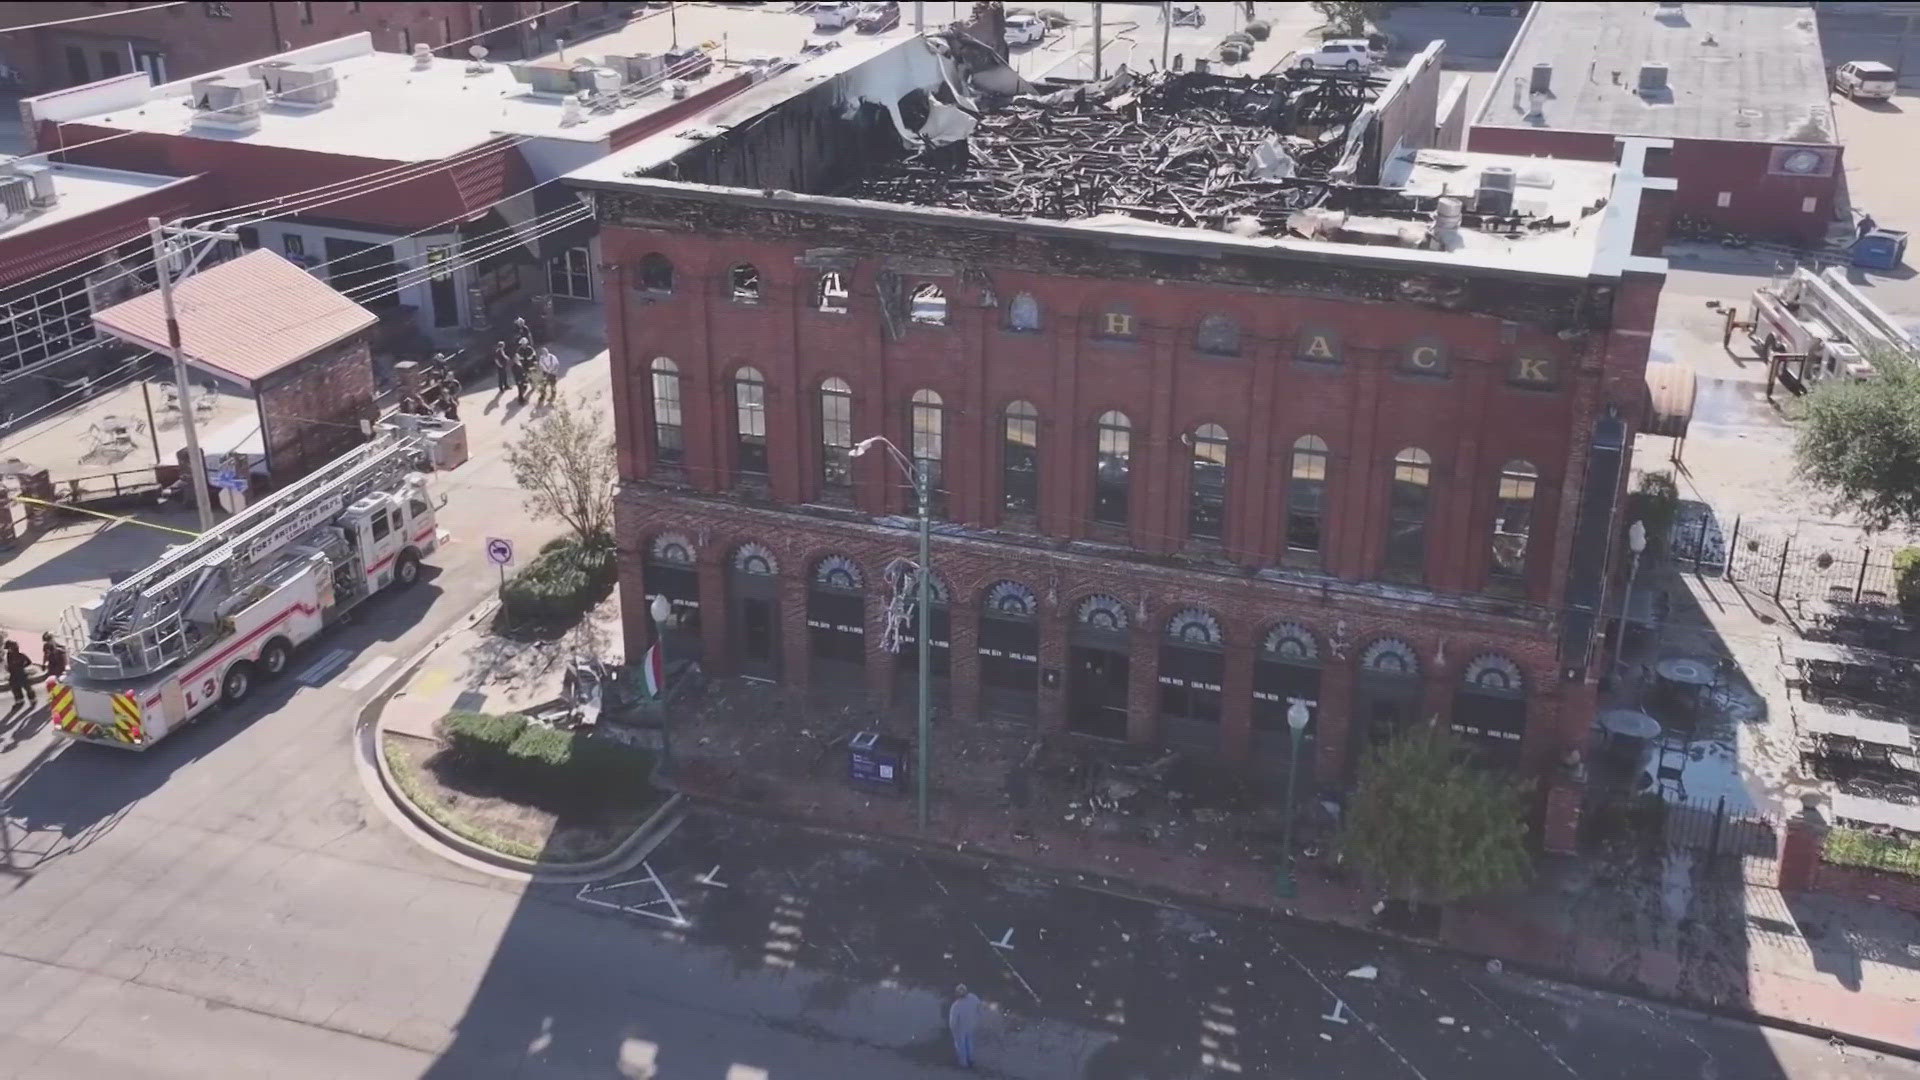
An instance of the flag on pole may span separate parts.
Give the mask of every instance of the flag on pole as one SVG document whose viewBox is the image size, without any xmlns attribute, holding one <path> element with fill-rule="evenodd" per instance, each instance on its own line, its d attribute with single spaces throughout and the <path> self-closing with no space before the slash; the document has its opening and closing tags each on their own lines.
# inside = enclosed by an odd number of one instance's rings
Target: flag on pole
<svg viewBox="0 0 1920 1080">
<path fill-rule="evenodd" d="M 663 660 L 659 641 L 655 641 L 648 649 L 643 659 L 642 669 L 646 690 L 650 697 L 659 698 L 664 688 L 664 679 Z"/>
</svg>

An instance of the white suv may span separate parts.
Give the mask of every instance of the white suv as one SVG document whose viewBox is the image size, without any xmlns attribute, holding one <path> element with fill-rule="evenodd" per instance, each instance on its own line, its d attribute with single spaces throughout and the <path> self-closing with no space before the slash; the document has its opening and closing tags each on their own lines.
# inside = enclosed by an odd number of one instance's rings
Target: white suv
<svg viewBox="0 0 1920 1080">
<path fill-rule="evenodd" d="M 1855 100 L 1862 98 L 1886 100 L 1892 97 L 1896 88 L 1896 75 L 1890 67 L 1882 63 L 1870 61 L 1853 61 L 1841 64 L 1835 70 L 1832 81 L 1836 90 Z"/>
<path fill-rule="evenodd" d="M 861 12 L 862 4 L 855 2 L 825 2 L 814 4 L 810 11 L 817 29 L 839 29 L 851 25 Z"/>
<path fill-rule="evenodd" d="M 1332 39 L 1322 42 L 1317 50 L 1297 54 L 1294 63 L 1297 68 L 1306 69 L 1323 68 L 1353 71 L 1370 70 L 1385 59 L 1384 53 L 1371 48 L 1365 39 Z"/>
</svg>

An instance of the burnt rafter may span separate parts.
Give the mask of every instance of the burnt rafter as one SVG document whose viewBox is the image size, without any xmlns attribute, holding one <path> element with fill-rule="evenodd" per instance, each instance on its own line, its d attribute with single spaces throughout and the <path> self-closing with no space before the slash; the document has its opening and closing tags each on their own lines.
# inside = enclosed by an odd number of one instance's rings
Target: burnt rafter
<svg viewBox="0 0 1920 1080">
<path fill-rule="evenodd" d="M 1048 94 L 1023 95 L 984 115 L 970 137 L 875 166 L 837 194 L 1022 217 L 1069 219 L 1114 213 L 1170 224 L 1220 228 L 1236 218 L 1252 217 L 1273 233 L 1285 230 L 1287 213 L 1321 202 L 1336 168 L 1349 151 L 1349 133 L 1362 109 L 1376 99 L 1386 80 L 1369 76 L 1293 70 L 1257 77 L 1234 77 L 1191 71 L 1122 76 L 1097 84 L 1071 84 Z"/>
</svg>

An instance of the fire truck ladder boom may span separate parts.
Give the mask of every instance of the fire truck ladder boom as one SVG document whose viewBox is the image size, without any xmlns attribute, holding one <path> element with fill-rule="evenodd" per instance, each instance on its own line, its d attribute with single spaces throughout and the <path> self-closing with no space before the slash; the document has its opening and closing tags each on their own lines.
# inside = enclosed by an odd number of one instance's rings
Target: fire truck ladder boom
<svg viewBox="0 0 1920 1080">
<path fill-rule="evenodd" d="M 224 573 L 229 591 L 242 587 L 280 551 L 303 538 L 366 493 L 382 486 L 393 486 L 419 457 L 416 440 L 387 438 L 364 445 L 291 484 L 184 545 L 172 549 L 152 565 L 107 590 L 84 636 L 87 646 L 72 657 L 76 666 L 110 678 L 136 677 L 160 669 L 192 651 L 197 642 L 184 618 L 209 586 Z"/>
</svg>

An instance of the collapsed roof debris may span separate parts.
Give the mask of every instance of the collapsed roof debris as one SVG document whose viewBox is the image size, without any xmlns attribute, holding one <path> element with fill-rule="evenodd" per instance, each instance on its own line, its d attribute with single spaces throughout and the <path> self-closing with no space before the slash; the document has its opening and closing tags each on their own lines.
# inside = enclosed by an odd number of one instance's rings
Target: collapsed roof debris
<svg viewBox="0 0 1920 1080">
<path fill-rule="evenodd" d="M 1166 224 L 1223 228 L 1253 217 L 1265 231 L 1283 232 L 1290 211 L 1317 204 L 1353 144 L 1348 135 L 1362 109 L 1377 98 L 1387 79 L 1330 72 L 1287 71 L 1258 77 L 1226 76 L 1200 71 L 1163 72 L 1142 76 L 1123 71 L 1106 81 L 1055 87 L 1050 93 L 1019 95 L 983 115 L 969 137 L 936 145 L 929 139 L 903 159 L 877 164 L 839 195 L 948 207 L 1003 215 L 1071 219 L 1118 213 Z"/>
</svg>

